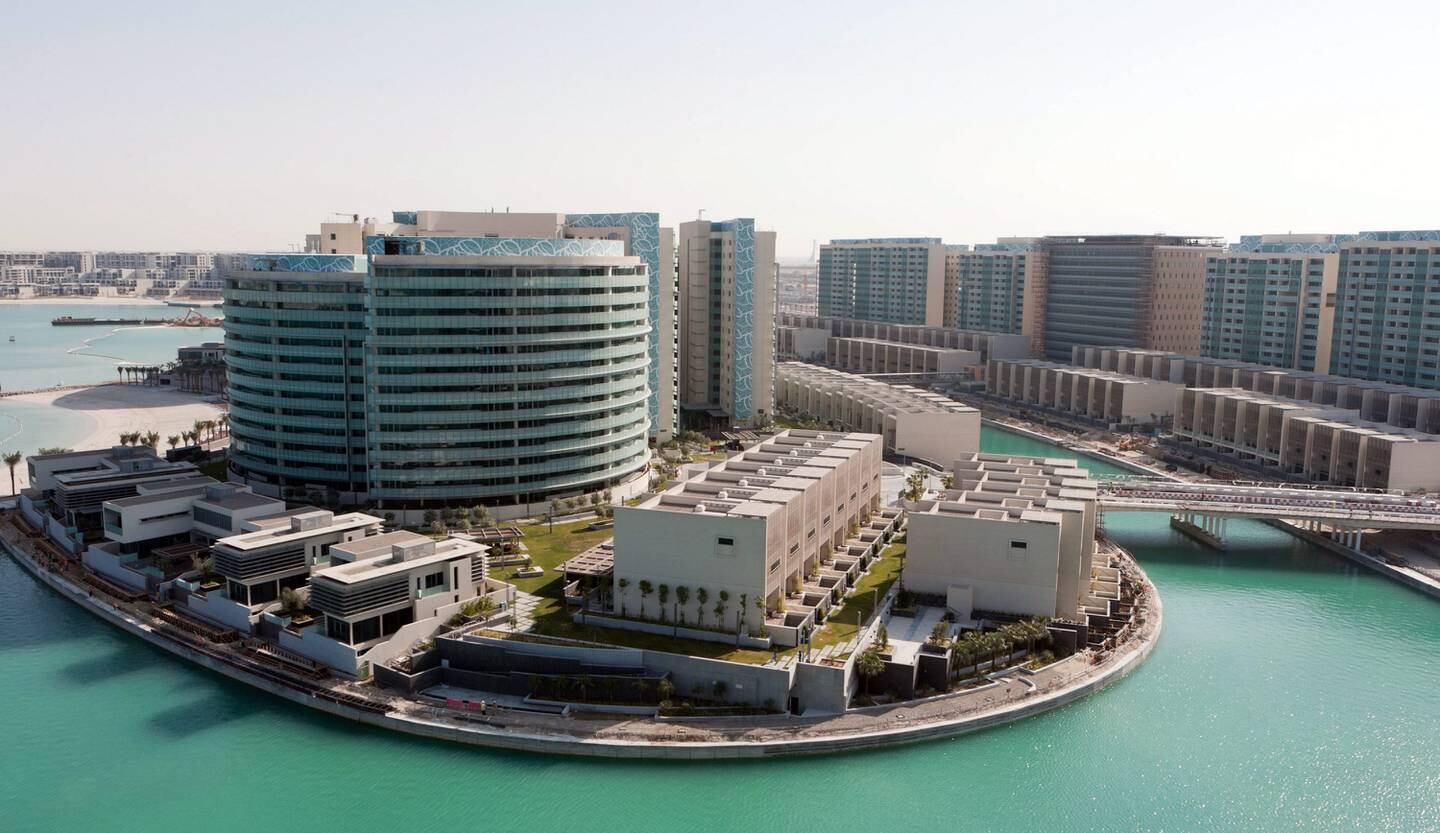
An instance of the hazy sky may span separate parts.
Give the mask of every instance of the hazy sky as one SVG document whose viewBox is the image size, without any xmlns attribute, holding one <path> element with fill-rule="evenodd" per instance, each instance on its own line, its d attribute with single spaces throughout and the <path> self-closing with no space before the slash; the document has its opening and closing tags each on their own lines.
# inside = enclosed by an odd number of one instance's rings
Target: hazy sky
<svg viewBox="0 0 1440 833">
<path fill-rule="evenodd" d="M 1440 112 L 1429 92 L 1440 73 L 1440 17 L 1432 3 L 1078 2 L 742 2 L 306 3 L 6 2 L 0 10 L 0 76 L 6 81 L 0 133 L 0 248 L 275 249 L 299 242 L 333 211 L 387 217 L 390 209 L 659 210 L 667 225 L 695 217 L 750 216 L 778 233 L 781 256 L 808 256 L 813 238 L 923 234 L 961 243 L 1049 233 L 1166 232 L 1213 235 L 1440 227 Z"/>
</svg>

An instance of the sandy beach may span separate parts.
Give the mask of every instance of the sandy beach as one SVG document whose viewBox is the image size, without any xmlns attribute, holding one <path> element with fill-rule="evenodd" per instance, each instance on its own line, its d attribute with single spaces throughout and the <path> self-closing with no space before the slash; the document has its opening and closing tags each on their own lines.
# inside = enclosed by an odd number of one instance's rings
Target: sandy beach
<svg viewBox="0 0 1440 833">
<path fill-rule="evenodd" d="M 143 306 L 162 307 L 167 306 L 165 299 L 139 298 L 127 296 L 98 296 L 96 297 L 43 297 L 0 300 L 0 305 L 72 305 L 79 306 L 92 305 Z M 215 299 L 204 299 L 170 298 L 178 302 L 218 305 L 219 301 Z"/>
<path fill-rule="evenodd" d="M 195 421 L 213 418 L 226 410 L 218 404 L 203 400 L 197 396 L 159 388 L 134 385 L 106 384 L 87 388 L 33 393 L 12 397 L 18 401 L 60 408 L 81 414 L 90 420 L 91 428 L 83 438 L 67 445 L 76 450 L 110 447 L 119 443 L 119 433 L 156 431 L 161 437 L 159 449 L 162 454 L 168 448 L 167 437 L 192 429 Z M 16 467 L 16 481 L 19 486 L 27 485 L 26 466 Z M 8 474 L 2 472 L 4 488 L 8 490 Z M 220 440 L 215 446 L 224 446 L 228 440 Z"/>
</svg>

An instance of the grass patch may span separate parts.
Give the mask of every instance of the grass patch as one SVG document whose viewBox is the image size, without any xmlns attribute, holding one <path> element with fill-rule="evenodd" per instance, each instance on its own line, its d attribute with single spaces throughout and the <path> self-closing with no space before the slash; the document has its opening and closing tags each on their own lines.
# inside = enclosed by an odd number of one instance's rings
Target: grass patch
<svg viewBox="0 0 1440 833">
<path fill-rule="evenodd" d="M 226 482 L 228 478 L 226 458 L 222 458 L 201 464 L 197 466 L 200 473 L 222 482 Z"/>
<path fill-rule="evenodd" d="M 575 625 L 565 607 L 562 597 L 564 580 L 557 567 L 564 561 L 614 536 L 614 529 L 586 530 L 589 520 L 555 525 L 552 533 L 548 523 L 524 526 L 525 542 L 534 565 L 545 568 L 545 575 L 532 578 L 514 578 L 513 574 L 521 567 L 506 567 L 493 576 L 543 599 L 534 612 L 535 624 L 534 633 L 619 646 L 670 652 L 754 664 L 767 662 L 772 653 L 762 650 L 740 649 L 723 643 L 675 638 L 663 635 Z"/>
<path fill-rule="evenodd" d="M 862 623 L 872 615 L 875 601 L 884 598 L 900 575 L 906 544 L 896 543 L 889 546 L 852 591 L 846 596 L 838 612 L 831 617 L 826 625 L 812 637 L 812 646 L 817 649 L 832 644 L 842 644 L 855 637 L 857 630 L 857 614 Z"/>
</svg>

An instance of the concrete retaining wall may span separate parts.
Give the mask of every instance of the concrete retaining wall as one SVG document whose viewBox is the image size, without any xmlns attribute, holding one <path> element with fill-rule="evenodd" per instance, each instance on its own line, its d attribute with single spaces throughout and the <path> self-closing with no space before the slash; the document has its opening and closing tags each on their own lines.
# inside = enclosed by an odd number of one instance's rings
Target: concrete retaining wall
<svg viewBox="0 0 1440 833">
<path fill-rule="evenodd" d="M 1122 678 L 1143 663 L 1157 642 L 1163 615 L 1158 595 L 1152 597 L 1155 637 L 1095 677 L 1038 698 L 1022 701 L 976 716 L 878 731 L 822 738 L 784 739 L 766 742 L 681 743 L 646 741 L 611 741 L 563 735 L 539 735 L 482 723 L 458 723 L 431 717 L 394 712 L 378 714 L 320 698 L 253 674 L 164 636 L 97 599 L 89 598 L 84 590 L 36 566 L 28 557 L 0 541 L 0 546 L 36 578 L 88 612 L 160 648 L 216 672 L 295 703 L 356 722 L 435 739 L 519 751 L 610 758 L 644 758 L 674 760 L 704 760 L 812 755 L 883 747 L 954 736 L 1003 724 L 1074 702 Z M 704 721 L 691 721 L 701 727 Z"/>
<path fill-rule="evenodd" d="M 577 612 L 574 617 L 575 621 L 580 624 L 608 628 L 649 633 L 731 645 L 737 645 L 736 635 L 715 631 L 668 625 L 663 623 L 645 622 L 585 612 Z M 760 650 L 769 650 L 772 641 L 767 637 L 763 639 L 742 634 L 738 642 L 738 647 Z"/>
</svg>

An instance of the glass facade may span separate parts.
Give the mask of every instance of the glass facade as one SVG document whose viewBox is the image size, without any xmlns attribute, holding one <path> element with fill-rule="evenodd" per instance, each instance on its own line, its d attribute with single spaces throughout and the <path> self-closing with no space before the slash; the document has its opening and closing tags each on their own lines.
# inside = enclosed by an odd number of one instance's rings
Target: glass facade
<svg viewBox="0 0 1440 833">
<path fill-rule="evenodd" d="M 929 304 L 941 304 L 941 299 L 929 297 L 929 277 L 932 269 L 931 258 L 944 258 L 944 251 L 938 238 L 879 238 L 872 240 L 834 241 L 820 249 L 818 268 L 819 315 L 824 316 L 904 324 L 926 324 Z"/>
<path fill-rule="evenodd" d="M 958 252 L 950 255 L 951 262 L 947 281 L 955 287 L 954 311 L 945 325 L 963 329 L 1015 334 L 1022 332 L 1027 264 L 1035 255 L 1022 252 Z"/>
<path fill-rule="evenodd" d="M 232 273 L 225 281 L 224 322 L 232 436 L 231 466 L 248 478 L 285 487 L 311 485 L 343 492 L 364 492 L 366 484 L 364 385 L 365 294 L 362 273 L 321 270 L 312 272 L 255 271 Z M 313 260 L 330 261 L 328 256 L 312 256 Z M 354 264 L 354 257 L 340 256 Z"/>
<path fill-rule="evenodd" d="M 365 274 L 237 272 L 227 277 L 225 320 L 232 403 L 233 467 L 247 476 L 286 486 L 323 486 L 403 509 L 483 501 L 495 504 L 537 501 L 611 486 L 643 467 L 648 456 L 649 273 L 642 259 L 625 257 L 619 241 L 583 241 L 588 255 L 558 249 L 578 242 L 557 239 L 553 256 L 530 240 L 520 256 L 373 256 Z"/>
<path fill-rule="evenodd" d="M 1201 346 L 1201 354 L 1206 357 L 1243 361 L 1308 371 L 1328 372 L 1328 367 L 1316 367 L 1322 310 L 1326 300 L 1324 291 L 1325 255 L 1301 255 L 1250 254 L 1232 252 L 1222 256 L 1207 258 Z"/>
<path fill-rule="evenodd" d="M 1423 237 L 1436 232 L 1396 232 L 1388 233 L 1361 233 L 1363 239 L 1341 246 L 1330 373 L 1432 389 L 1440 388 L 1440 283 L 1440 242 Z"/>
</svg>

